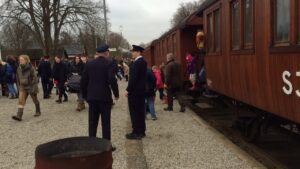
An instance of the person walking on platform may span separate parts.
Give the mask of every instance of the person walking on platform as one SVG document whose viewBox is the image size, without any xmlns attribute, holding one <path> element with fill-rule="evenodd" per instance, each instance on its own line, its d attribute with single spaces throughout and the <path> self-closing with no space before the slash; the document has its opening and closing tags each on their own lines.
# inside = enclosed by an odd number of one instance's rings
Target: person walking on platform
<svg viewBox="0 0 300 169">
<path fill-rule="evenodd" d="M 127 83 L 129 79 L 129 66 L 124 62 L 123 62 L 124 76 L 126 80 Z"/>
<path fill-rule="evenodd" d="M 92 61 L 88 62 L 85 67 L 81 81 L 81 88 L 84 99 L 88 102 L 89 106 L 89 137 L 96 137 L 99 118 L 101 114 L 102 131 L 102 135 L 104 139 L 111 140 L 111 110 L 113 101 L 112 96 L 112 91 L 117 101 L 119 98 L 119 91 L 116 77 L 114 71 L 115 67 L 112 66 L 112 62 L 109 58 L 109 45 L 104 45 L 96 49 L 97 53 L 96 54 L 96 58 Z"/>
<path fill-rule="evenodd" d="M 152 120 L 157 120 L 157 116 L 156 115 L 154 102 L 155 100 L 155 96 L 156 82 L 156 78 L 152 70 L 150 69 L 151 68 L 147 69 L 147 75 L 146 92 L 146 113 L 147 111 L 147 106 L 151 115 Z M 146 115 L 147 117 L 147 112 Z"/>
<path fill-rule="evenodd" d="M 54 83 L 51 80 L 52 71 L 51 67 L 51 63 L 49 61 L 49 56 L 44 56 L 42 61 L 40 63 L 38 67 L 38 74 L 41 78 L 42 85 L 43 89 L 44 99 L 49 99 L 50 97 L 52 85 L 51 83 Z"/>
<path fill-rule="evenodd" d="M 0 60 L 0 94 L 1 92 L 0 96 L 5 96 L 5 86 L 4 88 L 5 84 L 4 86 L 5 82 L 5 78 L 4 80 L 5 75 L 4 66 L 3 62 Z"/>
<path fill-rule="evenodd" d="M 127 134 L 126 133 L 126 138 L 129 139 L 140 139 L 146 136 L 145 133 L 146 129 L 145 118 L 145 110 L 146 88 L 147 63 L 143 57 L 141 53 L 145 50 L 143 48 L 139 46 L 133 45 L 132 54 L 133 62 L 130 67 L 129 80 L 125 95 L 128 96 L 128 100 L 129 108 L 133 131 L 131 133 Z"/>
<path fill-rule="evenodd" d="M 71 71 L 72 75 L 82 77 L 83 72 L 85 67 L 85 63 L 83 63 L 80 56 L 76 56 L 73 64 L 72 67 Z M 82 96 L 82 92 L 80 91 L 79 90 L 77 94 L 78 98 L 78 102 L 76 110 L 79 111 L 81 111 L 85 109 L 85 105 L 84 100 Z"/>
<path fill-rule="evenodd" d="M 163 100 L 164 96 L 164 88 L 163 75 L 160 69 L 158 68 L 160 67 L 154 66 L 153 65 L 152 70 L 156 78 L 156 88 L 159 92 L 159 96 L 160 100 Z"/>
<path fill-rule="evenodd" d="M 175 96 L 177 98 L 181 108 L 180 107 L 180 112 L 185 112 L 185 106 L 181 100 L 181 98 L 179 97 L 181 90 L 182 85 L 181 74 L 181 69 L 180 65 L 176 62 L 175 61 L 174 55 L 172 53 L 168 53 L 170 54 L 167 54 L 167 62 L 165 70 L 165 87 L 167 90 L 168 103 L 168 107 L 163 110 L 168 111 L 173 111 L 173 100 Z"/>
<path fill-rule="evenodd" d="M 5 80 L 9 93 L 9 97 L 10 99 L 14 99 L 18 98 L 18 92 L 15 86 L 16 79 L 16 75 L 17 67 L 18 69 L 17 63 L 14 58 L 14 56 L 8 56 L 7 58 L 7 62 L 4 67 L 5 76 Z"/>
<path fill-rule="evenodd" d="M 66 89 L 65 84 L 67 80 L 67 78 L 69 71 L 67 67 L 63 61 L 62 63 L 62 59 L 61 56 L 56 56 L 55 59 L 55 63 L 53 69 L 53 77 L 56 82 L 57 80 L 57 85 L 59 96 L 58 100 L 55 101 L 58 103 L 62 103 L 62 98 L 64 95 L 64 99 L 63 102 L 67 102 L 68 101 L 68 97 L 66 93 Z"/>
<path fill-rule="evenodd" d="M 36 111 L 34 117 L 39 117 L 41 114 L 40 105 L 39 101 L 37 97 L 38 89 L 38 79 L 34 68 L 31 64 L 30 61 L 29 56 L 25 55 L 20 55 L 19 60 L 20 64 L 17 70 L 17 79 L 16 77 L 18 88 L 19 86 L 19 102 L 18 111 L 16 116 L 12 116 L 12 119 L 18 121 L 22 121 L 23 112 L 26 101 L 29 95 L 30 95 L 35 105 Z"/>
</svg>

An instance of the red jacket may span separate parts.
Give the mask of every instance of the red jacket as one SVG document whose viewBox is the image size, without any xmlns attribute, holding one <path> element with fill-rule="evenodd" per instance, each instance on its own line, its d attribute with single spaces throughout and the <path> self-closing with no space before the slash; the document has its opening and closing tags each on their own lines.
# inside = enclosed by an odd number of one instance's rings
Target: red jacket
<svg viewBox="0 0 300 169">
<path fill-rule="evenodd" d="M 164 88 L 164 83 L 163 85 L 161 70 L 157 69 L 153 71 L 155 72 L 154 73 L 156 78 L 156 87 L 159 89 Z"/>
</svg>

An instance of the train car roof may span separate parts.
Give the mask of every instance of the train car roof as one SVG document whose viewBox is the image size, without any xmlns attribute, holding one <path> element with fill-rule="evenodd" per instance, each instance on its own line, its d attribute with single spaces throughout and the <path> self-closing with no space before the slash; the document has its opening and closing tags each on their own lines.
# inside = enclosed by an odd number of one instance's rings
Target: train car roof
<svg viewBox="0 0 300 169">
<path fill-rule="evenodd" d="M 158 38 L 152 41 L 149 45 L 150 46 L 151 46 L 160 39 L 161 39 L 167 36 L 171 33 L 179 29 L 183 29 L 187 27 L 185 26 L 188 26 L 190 21 L 194 18 L 197 17 L 202 17 L 203 13 L 204 10 L 211 5 L 220 0 L 205 0 L 199 7 L 196 11 L 184 19 L 177 25 L 170 29 L 166 32 L 163 34 Z"/>
</svg>

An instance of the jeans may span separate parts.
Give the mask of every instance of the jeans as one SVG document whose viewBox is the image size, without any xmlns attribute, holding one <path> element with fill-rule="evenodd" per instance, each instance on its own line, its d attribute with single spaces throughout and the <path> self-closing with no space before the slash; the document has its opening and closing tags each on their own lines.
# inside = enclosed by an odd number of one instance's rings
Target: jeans
<svg viewBox="0 0 300 169">
<path fill-rule="evenodd" d="M 83 97 L 82 92 L 78 92 L 80 93 L 77 93 L 78 99 L 79 104 L 80 103 L 84 103 L 84 101 Z"/>
<path fill-rule="evenodd" d="M 17 96 L 17 91 L 15 87 L 14 83 L 8 83 L 7 85 L 9 93 L 11 96 Z"/>
<path fill-rule="evenodd" d="M 154 103 L 154 97 L 147 97 L 146 100 L 146 106 L 150 107 L 149 108 L 150 113 L 152 118 L 157 118 L 156 115 Z M 146 113 L 147 115 L 147 111 L 145 111 Z"/>
</svg>

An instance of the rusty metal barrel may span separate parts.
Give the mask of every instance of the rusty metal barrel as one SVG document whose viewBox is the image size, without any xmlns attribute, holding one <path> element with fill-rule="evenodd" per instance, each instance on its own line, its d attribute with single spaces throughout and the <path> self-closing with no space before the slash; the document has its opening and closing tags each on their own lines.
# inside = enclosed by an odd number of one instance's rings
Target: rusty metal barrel
<svg viewBox="0 0 300 169">
<path fill-rule="evenodd" d="M 36 149 L 35 155 L 36 159 L 36 164 L 35 169 L 111 169 L 113 161 L 112 154 L 112 146 L 110 141 L 104 139 L 88 137 L 75 137 L 73 138 L 68 138 L 51 142 L 45 144 L 39 145 Z"/>
</svg>

